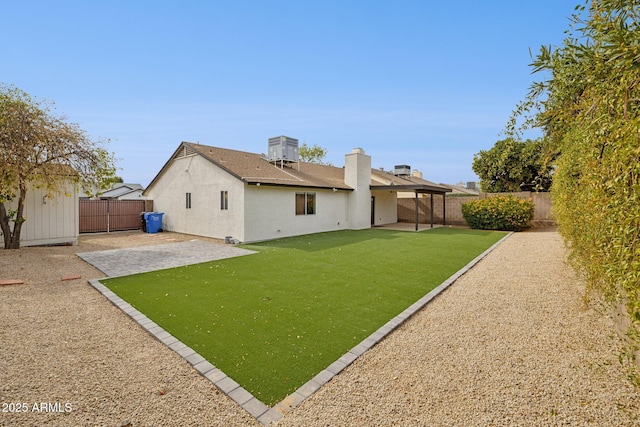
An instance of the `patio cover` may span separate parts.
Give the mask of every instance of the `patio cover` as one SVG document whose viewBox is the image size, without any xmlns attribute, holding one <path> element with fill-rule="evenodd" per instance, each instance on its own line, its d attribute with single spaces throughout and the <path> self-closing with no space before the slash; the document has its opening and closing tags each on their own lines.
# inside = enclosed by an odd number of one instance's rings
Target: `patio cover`
<svg viewBox="0 0 640 427">
<path fill-rule="evenodd" d="M 446 225 L 446 202 L 445 197 L 447 192 L 451 192 L 453 190 L 442 186 L 422 184 L 406 184 L 394 185 L 393 183 L 389 185 L 371 185 L 369 190 L 388 190 L 398 192 L 404 192 L 413 191 L 415 194 L 415 231 L 418 231 L 419 217 L 419 212 L 418 208 L 419 202 L 418 194 L 430 194 L 431 212 L 430 224 L 432 229 L 434 224 L 433 205 L 433 194 L 441 195 L 443 198 L 443 225 Z"/>
</svg>

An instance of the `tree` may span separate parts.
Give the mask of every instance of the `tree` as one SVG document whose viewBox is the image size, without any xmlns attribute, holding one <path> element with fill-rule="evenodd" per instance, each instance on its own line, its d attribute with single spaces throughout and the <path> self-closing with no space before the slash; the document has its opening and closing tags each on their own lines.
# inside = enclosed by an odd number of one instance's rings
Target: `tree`
<svg viewBox="0 0 640 427">
<path fill-rule="evenodd" d="M 38 101 L 25 92 L 15 87 L 0 84 L 0 227 L 4 240 L 4 249 L 16 249 L 20 247 L 20 235 L 22 226 L 25 221 L 24 212 L 25 197 L 30 188 L 43 188 L 51 195 L 62 193 L 70 183 L 85 186 L 95 186 L 103 176 L 113 170 L 114 156 L 91 140 L 76 124 L 67 123 L 64 117 L 55 115 L 52 111 L 53 103 Z M 13 202 L 11 206 L 7 202 Z"/>
<path fill-rule="evenodd" d="M 114 155 L 103 148 L 96 148 L 96 154 L 99 161 L 95 180 L 83 186 L 85 193 L 91 198 L 98 198 L 103 192 L 112 188 L 115 183 L 123 183 L 123 178 L 116 174 L 117 170 L 113 156 Z"/>
<path fill-rule="evenodd" d="M 554 156 L 548 152 L 544 139 L 530 140 L 521 142 L 511 138 L 498 141 L 489 151 L 482 150 L 474 156 L 472 168 L 481 180 L 480 184 L 483 191 L 492 192 L 543 191 L 548 191 L 552 181 L 552 161 Z"/>
<path fill-rule="evenodd" d="M 302 161 L 320 164 L 331 166 L 331 163 L 324 161 L 327 154 L 327 150 L 315 144 L 311 147 L 308 146 L 305 141 L 299 148 L 298 152 L 299 156 Z"/>
<path fill-rule="evenodd" d="M 591 0 L 584 6 L 578 6 L 568 36 L 558 48 L 543 46 L 531 64 L 534 72 L 545 72 L 545 79 L 534 84 L 525 100 L 518 105 L 507 129 L 518 132 L 516 121 L 524 119 L 523 126 L 540 126 L 554 149 L 559 153 L 552 189 L 555 216 L 561 233 L 571 249 L 571 259 L 579 270 L 585 274 L 590 289 L 595 290 L 612 304 L 626 306 L 630 321 L 628 333 L 633 344 L 628 354 L 633 356 L 640 347 L 640 61 L 640 0 Z"/>
</svg>

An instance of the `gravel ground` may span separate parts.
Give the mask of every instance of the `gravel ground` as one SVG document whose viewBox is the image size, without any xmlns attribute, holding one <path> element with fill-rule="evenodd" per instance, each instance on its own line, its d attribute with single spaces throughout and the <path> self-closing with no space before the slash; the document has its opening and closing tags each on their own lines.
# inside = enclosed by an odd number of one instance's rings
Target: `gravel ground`
<svg viewBox="0 0 640 427">
<path fill-rule="evenodd" d="M 565 251 L 557 233 L 549 230 L 514 234 L 438 298 L 276 424 L 282 426 L 376 425 L 464 426 L 519 425 L 640 426 L 640 391 L 632 387 L 618 361 L 618 344 L 611 320 L 584 306 L 584 287 L 564 262 Z M 87 279 L 103 277 L 100 272 L 76 257 L 74 253 L 189 240 L 194 237 L 175 234 L 114 233 L 110 235 L 82 235 L 78 247 L 26 248 L 16 251 L 0 251 L 0 279 L 23 279 L 24 285 L 0 286 L 0 411 L 27 409 L 24 413 L 0 412 L 0 426 L 121 426 L 126 419 L 134 426 L 230 426 L 260 425 L 174 353 L 161 345 L 86 283 Z M 61 281 L 68 275 L 81 275 L 80 279 Z"/>
</svg>

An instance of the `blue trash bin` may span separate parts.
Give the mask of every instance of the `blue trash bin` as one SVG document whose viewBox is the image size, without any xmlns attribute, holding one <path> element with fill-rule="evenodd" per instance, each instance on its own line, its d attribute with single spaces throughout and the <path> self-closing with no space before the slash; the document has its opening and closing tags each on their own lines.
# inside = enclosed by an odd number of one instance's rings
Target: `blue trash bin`
<svg viewBox="0 0 640 427">
<path fill-rule="evenodd" d="M 147 233 L 155 233 L 159 232 L 162 228 L 162 221 L 163 213 L 159 212 L 145 212 L 144 216 L 146 223 L 146 229 Z"/>
</svg>

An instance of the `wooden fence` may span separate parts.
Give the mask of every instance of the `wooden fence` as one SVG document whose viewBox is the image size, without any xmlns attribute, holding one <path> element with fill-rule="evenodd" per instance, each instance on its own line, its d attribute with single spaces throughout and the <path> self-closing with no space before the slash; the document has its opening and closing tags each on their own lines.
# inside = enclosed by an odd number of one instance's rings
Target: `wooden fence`
<svg viewBox="0 0 640 427">
<path fill-rule="evenodd" d="M 451 225 L 466 225 L 462 213 L 462 204 L 474 199 L 491 197 L 502 194 L 509 194 L 521 198 L 531 198 L 535 206 L 534 211 L 534 217 L 530 225 L 535 227 L 552 225 L 554 223 L 551 212 L 552 208 L 550 193 L 517 192 L 519 193 L 481 193 L 477 196 L 448 196 L 445 198 L 446 204 L 446 224 Z M 404 222 L 415 223 L 415 198 L 398 198 L 398 222 Z M 429 194 L 424 197 L 419 197 L 418 210 L 419 223 L 430 223 L 431 213 L 431 204 Z M 433 197 L 434 223 L 443 224 L 442 211 L 443 198 L 437 194 Z"/>
<path fill-rule="evenodd" d="M 80 200 L 79 205 L 79 233 L 105 232 L 131 230 L 141 229 L 141 222 L 140 213 L 152 210 L 152 201 L 146 200 Z"/>
</svg>

